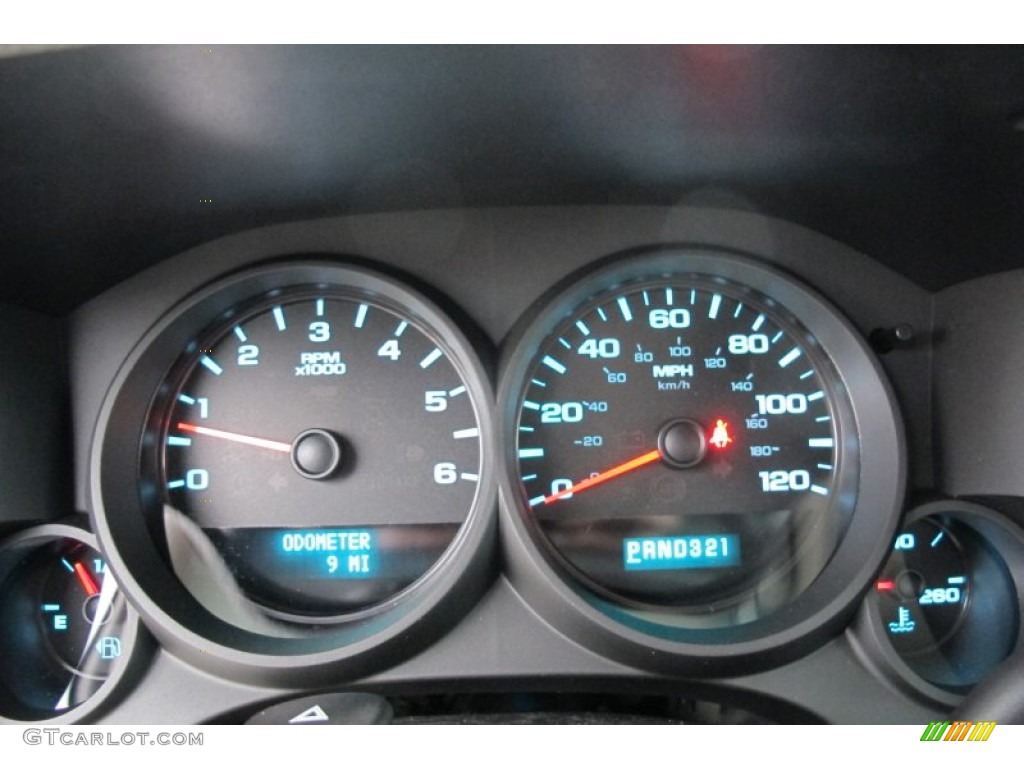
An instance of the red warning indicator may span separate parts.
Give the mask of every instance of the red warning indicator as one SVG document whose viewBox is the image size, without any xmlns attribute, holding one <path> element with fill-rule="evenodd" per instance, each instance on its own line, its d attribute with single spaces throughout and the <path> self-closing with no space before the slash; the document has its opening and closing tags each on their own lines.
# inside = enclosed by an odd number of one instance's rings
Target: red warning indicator
<svg viewBox="0 0 1024 768">
<path fill-rule="evenodd" d="M 723 449 L 728 445 L 734 441 L 729 432 L 729 425 L 725 420 L 718 419 L 711 436 L 708 442 L 712 445 L 719 449 Z"/>
<path fill-rule="evenodd" d="M 881 591 L 890 591 L 895 589 L 895 585 L 894 581 L 890 580 L 881 580 L 876 583 L 876 588 Z"/>
</svg>

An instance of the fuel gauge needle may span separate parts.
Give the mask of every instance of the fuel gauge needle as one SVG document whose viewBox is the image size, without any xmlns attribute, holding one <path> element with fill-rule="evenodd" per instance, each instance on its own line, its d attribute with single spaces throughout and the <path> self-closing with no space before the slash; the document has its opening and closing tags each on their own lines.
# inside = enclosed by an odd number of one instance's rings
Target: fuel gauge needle
<svg viewBox="0 0 1024 768">
<path fill-rule="evenodd" d="M 200 426 L 189 423 L 179 422 L 176 429 L 209 437 L 217 438 L 286 453 L 291 452 L 291 444 L 227 431 Z"/>
<path fill-rule="evenodd" d="M 662 456 L 660 450 L 656 449 L 621 463 L 596 475 L 581 481 L 563 490 L 544 497 L 544 505 L 549 504 L 572 495 L 583 491 L 637 469 L 660 460 Z"/>
<path fill-rule="evenodd" d="M 78 580 L 88 597 L 92 597 L 100 592 L 100 590 L 91 574 L 81 562 L 74 562 L 73 569 Z"/>
<path fill-rule="evenodd" d="M 98 594 L 97 603 L 94 615 L 96 618 L 91 623 L 88 636 L 83 646 L 82 652 L 75 670 L 80 670 L 93 647 L 104 622 L 103 618 L 110 614 L 114 601 L 118 594 L 118 585 L 112 576 L 108 573 L 104 573 L 101 587 L 95 592 L 90 592 L 90 597 Z M 78 679 L 77 674 L 72 676 L 54 709 L 58 711 L 69 708 L 71 704 L 71 696 Z M 95 581 L 80 562 L 75 562 L 75 571 L 81 582 L 83 570 L 92 587 L 96 587 Z"/>
</svg>

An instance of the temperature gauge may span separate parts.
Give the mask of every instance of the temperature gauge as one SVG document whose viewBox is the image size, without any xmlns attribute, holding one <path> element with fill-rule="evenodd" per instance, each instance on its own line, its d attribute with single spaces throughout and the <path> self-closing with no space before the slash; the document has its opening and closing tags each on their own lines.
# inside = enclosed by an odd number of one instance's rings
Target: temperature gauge
<svg viewBox="0 0 1024 768">
<path fill-rule="evenodd" d="M 910 656 L 930 651 L 944 642 L 956 632 L 964 616 L 970 593 L 966 560 L 963 549 L 952 533 L 933 519 L 921 519 L 904 529 L 896 539 L 893 553 L 876 583 L 879 609 L 893 645 L 901 656 Z"/>
<path fill-rule="evenodd" d="M 120 669 L 132 642 L 134 623 L 130 623 L 127 605 L 100 552 L 91 543 L 91 537 L 65 526 L 46 526 L 59 529 L 68 535 L 23 534 L 10 542 L 0 556 L 0 580 L 5 598 L 0 606 L 0 624 L 7 629 L 0 635 L 0 682 L 5 690 L 3 716 L 22 721 L 55 718 L 88 702 L 101 691 L 115 669 Z"/>
<path fill-rule="evenodd" d="M 1018 530 L 1001 515 L 978 505 L 960 501 L 931 502 L 908 514 L 907 523 L 895 538 L 889 558 L 874 582 L 862 626 L 879 640 L 885 667 L 896 673 L 896 678 L 931 699 L 949 705 L 986 675 L 1018 645 L 1021 596 L 1015 581 L 1024 563 L 1024 543 Z"/>
</svg>

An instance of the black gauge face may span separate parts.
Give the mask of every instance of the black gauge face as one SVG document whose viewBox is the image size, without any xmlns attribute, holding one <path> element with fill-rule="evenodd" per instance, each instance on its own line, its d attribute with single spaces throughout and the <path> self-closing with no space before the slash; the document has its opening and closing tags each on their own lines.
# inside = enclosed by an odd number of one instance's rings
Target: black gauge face
<svg viewBox="0 0 1024 768">
<path fill-rule="evenodd" d="M 627 282 L 576 307 L 540 344 L 521 392 L 514 452 L 522 505 L 552 557 L 594 590 L 625 604 L 672 606 L 684 614 L 725 617 L 727 623 L 747 622 L 781 605 L 806 588 L 824 568 L 846 528 L 856 500 L 857 442 L 845 431 L 853 422 L 842 381 L 814 336 L 777 302 L 735 282 L 696 275 Z"/>
<path fill-rule="evenodd" d="M 904 529 L 896 539 L 893 553 L 876 583 L 880 616 L 885 624 L 891 643 L 900 655 L 910 657 L 932 650 L 950 638 L 958 628 L 969 601 L 971 585 L 968 578 L 968 565 L 961 545 L 949 530 L 932 519 L 921 519 Z"/>
<path fill-rule="evenodd" d="M 182 356 L 154 410 L 148 439 L 154 449 L 143 457 L 143 476 L 151 477 L 168 505 L 198 525 L 214 544 L 247 597 L 271 613 L 288 617 L 329 617 L 352 613 L 389 599 L 423 577 L 449 548 L 473 508 L 481 473 L 481 438 L 476 407 L 459 365 L 437 334 L 401 307 L 349 291 L 295 287 L 239 308 L 230 321 L 214 328 Z"/>
<path fill-rule="evenodd" d="M 15 710 L 3 714 L 24 720 L 50 718 L 82 705 L 96 694 L 109 676 L 112 668 L 128 650 L 126 604 L 100 553 L 80 541 L 68 538 L 59 538 L 41 545 L 23 548 L 1 584 L 5 597 L 0 606 L 0 623 L 8 629 L 3 633 L 2 651 L 9 663 L 0 666 L 4 686 L 10 693 Z"/>
<path fill-rule="evenodd" d="M 878 576 L 868 606 L 875 615 L 874 622 L 898 658 L 913 673 L 908 679 L 922 680 L 947 691 L 962 693 L 981 680 L 1011 653 L 1017 641 L 1019 626 L 1019 597 L 1003 554 L 1020 561 L 1021 547 L 1017 530 L 1002 528 L 1002 520 L 982 507 L 960 502 L 934 502 L 911 514 L 911 520 L 896 536 L 889 559 Z"/>
</svg>

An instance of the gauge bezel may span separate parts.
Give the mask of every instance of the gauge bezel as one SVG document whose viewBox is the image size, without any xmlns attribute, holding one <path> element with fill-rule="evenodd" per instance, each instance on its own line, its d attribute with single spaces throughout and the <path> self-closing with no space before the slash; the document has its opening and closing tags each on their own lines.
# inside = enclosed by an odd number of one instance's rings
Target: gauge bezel
<svg viewBox="0 0 1024 768">
<path fill-rule="evenodd" d="M 122 654 L 111 666 L 109 675 L 96 692 L 85 702 L 57 716 L 25 720 L 19 719 L 0 713 L 0 724 L 78 724 L 95 722 L 117 702 L 118 698 L 124 694 L 130 677 L 139 671 L 139 661 L 143 654 L 145 632 L 141 626 L 138 614 L 128 600 L 126 607 L 124 630 L 120 637 L 123 649 Z M 0 581 L 4 580 L 25 553 L 60 539 L 69 539 L 83 544 L 94 550 L 102 552 L 96 537 L 89 531 L 71 524 L 56 523 L 32 527 L 0 541 Z M 119 580 L 118 587 L 123 591 Z"/>
<path fill-rule="evenodd" d="M 100 411 L 90 456 L 90 490 L 92 515 L 97 534 L 120 585 L 160 641 L 176 655 L 201 668 L 236 680 L 276 686 L 323 683 L 326 674 L 337 680 L 359 677 L 417 652 L 451 626 L 480 596 L 492 577 L 496 521 L 493 395 L 479 350 L 440 305 L 409 285 L 412 280 L 348 259 L 310 255 L 272 262 L 231 274 L 195 292 L 173 308 L 143 335 L 117 374 Z M 444 554 L 425 575 L 395 596 L 333 624 L 300 627 L 295 637 L 272 637 L 237 627 L 208 613 L 176 578 L 148 528 L 139 489 L 139 456 L 152 401 L 175 383 L 166 378 L 180 356 L 200 334 L 259 297 L 310 284 L 359 296 L 406 315 L 439 340 L 462 378 L 471 397 L 480 431 L 480 478 L 468 517 Z"/>
<path fill-rule="evenodd" d="M 905 517 L 901 525 L 905 527 L 923 518 L 941 516 L 966 526 L 1002 559 L 1008 571 L 1017 595 L 1018 633 L 1013 652 L 1019 652 L 1024 646 L 1024 533 L 1002 515 L 980 504 L 954 499 L 928 502 L 913 508 Z M 963 700 L 966 694 L 955 692 L 925 680 L 906 663 L 889 641 L 880 615 L 874 591 L 868 591 L 849 633 L 869 664 L 889 682 L 917 700 L 927 704 L 953 708 Z"/>
<path fill-rule="evenodd" d="M 615 255 L 568 277 L 537 301 L 505 341 L 499 379 L 499 438 L 504 461 L 499 499 L 502 540 L 512 585 L 552 626 L 593 651 L 634 667 L 691 675 L 741 674 L 763 666 L 780 664 L 806 652 L 841 630 L 886 555 L 899 519 L 906 481 L 903 426 L 887 378 L 860 334 L 841 313 L 815 291 L 752 255 L 705 245 L 680 244 L 637 249 Z M 822 572 L 799 596 L 776 612 L 746 624 L 713 629 L 684 629 L 672 624 L 672 610 L 630 607 L 609 600 L 571 579 L 549 556 L 520 501 L 515 445 L 517 416 L 525 379 L 544 340 L 596 296 L 645 280 L 697 277 L 719 278 L 758 292 L 780 306 L 816 339 L 846 390 L 854 423 L 842 431 L 860 457 L 858 495 L 848 529 Z"/>
</svg>

